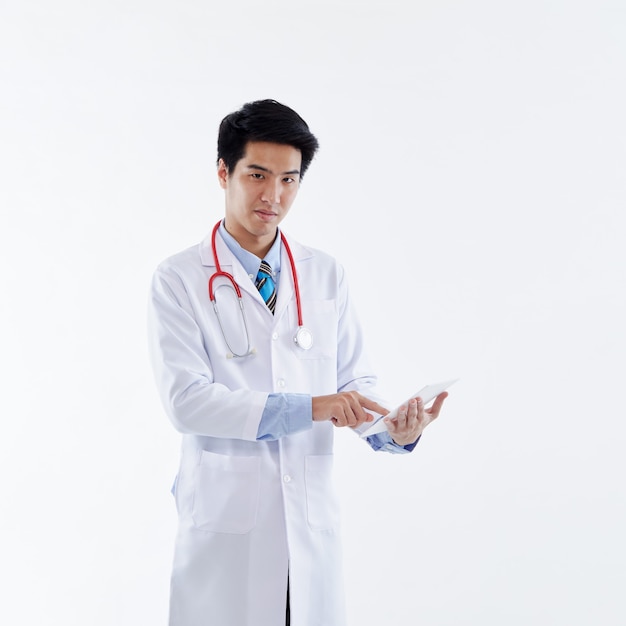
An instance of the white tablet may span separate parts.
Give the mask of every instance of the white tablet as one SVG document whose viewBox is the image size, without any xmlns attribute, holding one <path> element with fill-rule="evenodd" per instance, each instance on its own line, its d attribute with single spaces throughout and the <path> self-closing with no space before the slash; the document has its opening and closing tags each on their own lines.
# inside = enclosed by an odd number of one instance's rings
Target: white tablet
<svg viewBox="0 0 626 626">
<path fill-rule="evenodd" d="M 386 431 L 387 427 L 383 419 L 387 417 L 392 418 L 397 416 L 398 411 L 401 406 L 406 406 L 410 399 L 421 397 L 425 407 L 437 397 L 437 396 L 460 379 L 457 378 L 437 383 L 427 385 L 409 397 L 408 399 L 386 415 L 379 416 L 372 425 L 359 435 L 363 438 Z"/>
</svg>

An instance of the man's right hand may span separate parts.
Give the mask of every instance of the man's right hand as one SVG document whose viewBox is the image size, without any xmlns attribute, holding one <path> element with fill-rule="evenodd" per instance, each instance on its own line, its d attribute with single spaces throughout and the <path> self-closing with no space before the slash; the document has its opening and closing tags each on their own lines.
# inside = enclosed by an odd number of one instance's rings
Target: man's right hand
<svg viewBox="0 0 626 626">
<path fill-rule="evenodd" d="M 330 420 L 335 426 L 340 427 L 348 426 L 354 428 L 364 423 L 373 421 L 373 415 L 365 410 L 368 409 L 378 414 L 386 415 L 389 411 L 377 403 L 354 391 L 322 396 L 312 397 L 312 407 L 313 421 L 325 421 Z"/>
</svg>

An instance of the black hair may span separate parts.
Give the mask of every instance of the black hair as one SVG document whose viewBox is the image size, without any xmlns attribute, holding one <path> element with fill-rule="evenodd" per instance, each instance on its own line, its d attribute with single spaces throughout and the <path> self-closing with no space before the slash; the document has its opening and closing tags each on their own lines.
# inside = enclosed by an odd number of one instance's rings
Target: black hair
<svg viewBox="0 0 626 626">
<path fill-rule="evenodd" d="M 304 176 L 319 146 L 317 139 L 311 132 L 305 121 L 292 109 L 274 100 L 267 99 L 246 103 L 238 110 L 226 116 L 220 124 L 218 136 L 217 161 L 223 159 L 229 173 L 234 171 L 237 162 L 244 156 L 247 142 L 258 141 L 289 145 L 301 151 L 301 164 L 300 179 Z"/>
</svg>

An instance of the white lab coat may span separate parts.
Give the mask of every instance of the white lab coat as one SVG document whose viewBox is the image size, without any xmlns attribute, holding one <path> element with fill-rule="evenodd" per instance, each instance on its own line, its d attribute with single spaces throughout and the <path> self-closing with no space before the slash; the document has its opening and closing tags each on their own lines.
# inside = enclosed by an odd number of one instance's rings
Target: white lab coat
<svg viewBox="0 0 626 626">
<path fill-rule="evenodd" d="M 334 426 L 328 422 L 314 422 L 312 428 L 272 441 L 255 440 L 268 392 L 324 395 L 354 388 L 369 394 L 375 381 L 364 355 L 360 327 L 349 304 L 343 270 L 332 257 L 289 240 L 297 269 L 305 325 L 313 332 L 314 346 L 305 352 L 293 342 L 297 321 L 293 281 L 284 247 L 275 315 L 270 313 L 248 275 L 217 234 L 217 250 L 222 269 L 231 273 L 241 288 L 254 356 L 231 359 L 207 292 L 208 279 L 216 270 L 209 239 L 163 262 L 155 272 L 150 301 L 149 321 L 151 357 L 162 402 L 174 426 L 183 433 L 181 461 L 174 491 L 179 521 L 171 583 L 170 626 L 277 626 L 284 623 L 288 572 L 292 626 L 343 626 L 345 622 L 340 551 L 339 516 L 332 480 Z M 245 345 L 239 312 L 228 309 L 230 291 L 219 289 L 220 315 L 229 335 Z"/>
</svg>

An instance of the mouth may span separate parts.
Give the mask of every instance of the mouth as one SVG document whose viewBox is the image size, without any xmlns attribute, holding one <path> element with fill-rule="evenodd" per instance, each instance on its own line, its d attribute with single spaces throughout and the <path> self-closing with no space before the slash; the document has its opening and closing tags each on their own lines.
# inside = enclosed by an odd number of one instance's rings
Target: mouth
<svg viewBox="0 0 626 626">
<path fill-rule="evenodd" d="M 264 210 L 254 210 L 255 214 L 261 219 L 265 221 L 269 221 L 277 217 L 277 213 L 272 211 Z"/>
</svg>

